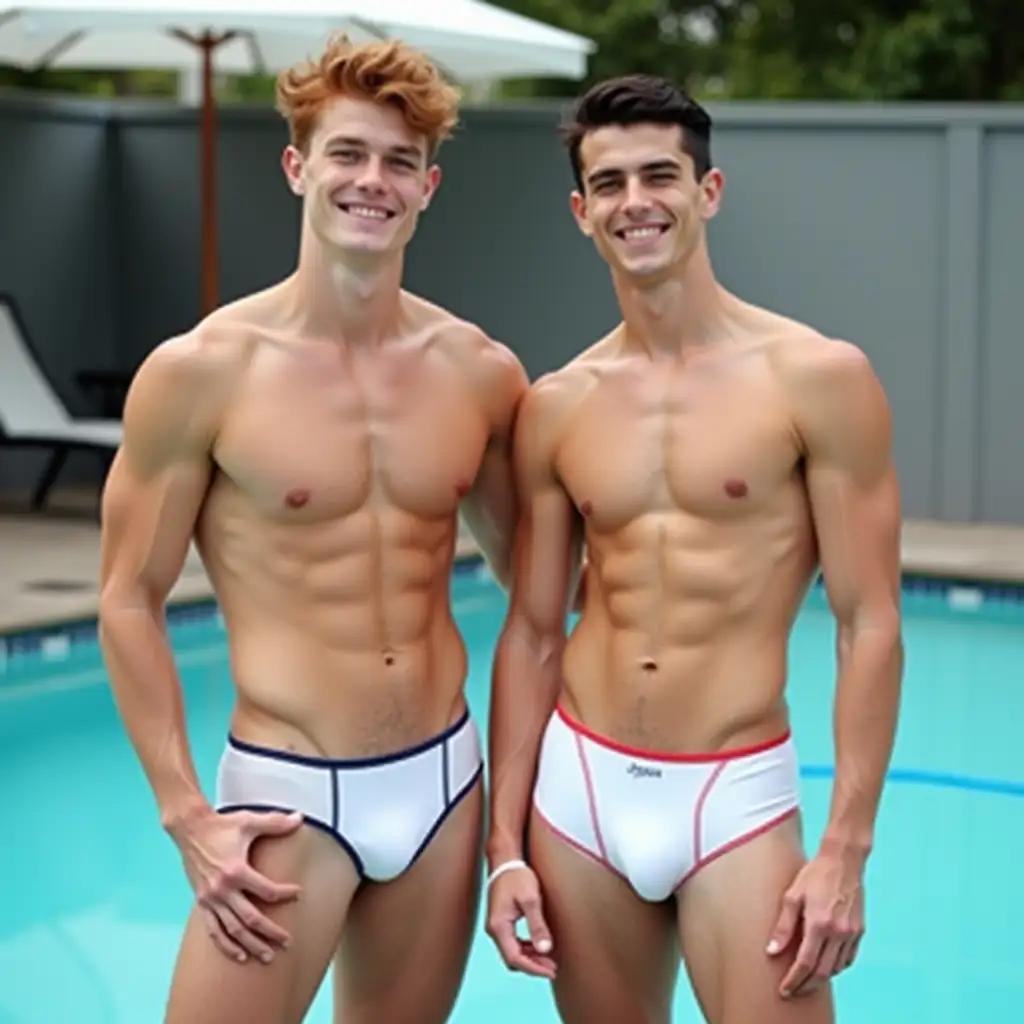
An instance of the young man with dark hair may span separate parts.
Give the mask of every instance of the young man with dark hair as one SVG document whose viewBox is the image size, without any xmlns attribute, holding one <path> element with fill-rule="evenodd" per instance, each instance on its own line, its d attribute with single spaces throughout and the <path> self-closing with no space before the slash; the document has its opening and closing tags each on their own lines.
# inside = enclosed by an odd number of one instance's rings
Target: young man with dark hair
<svg viewBox="0 0 1024 1024">
<path fill-rule="evenodd" d="M 513 457 L 521 512 L 509 613 L 496 650 L 490 731 L 491 791 L 487 928 L 509 967 L 551 979 L 561 1018 L 571 1024 L 669 1021 L 681 950 L 703 1012 L 712 1024 L 827 1024 L 835 1019 L 830 979 L 853 963 L 864 928 L 863 878 L 896 726 L 902 673 L 898 490 L 888 398 L 860 349 L 742 300 L 716 282 L 708 253 L 705 226 L 720 208 L 724 178 L 710 160 L 710 119 L 698 104 L 662 78 L 632 76 L 598 84 L 580 100 L 565 131 L 578 189 L 572 195 L 573 215 L 609 266 L 624 320 L 565 367 L 536 381 L 520 408 Z M 819 566 L 838 627 L 838 681 L 835 710 L 836 773 L 828 822 L 814 856 L 805 856 L 800 820 L 799 771 L 785 699 L 789 631 Z M 564 621 L 586 543 L 587 585 L 581 620 L 567 640 Z M 530 940 L 515 938 L 519 918 L 525 916 Z"/>
</svg>

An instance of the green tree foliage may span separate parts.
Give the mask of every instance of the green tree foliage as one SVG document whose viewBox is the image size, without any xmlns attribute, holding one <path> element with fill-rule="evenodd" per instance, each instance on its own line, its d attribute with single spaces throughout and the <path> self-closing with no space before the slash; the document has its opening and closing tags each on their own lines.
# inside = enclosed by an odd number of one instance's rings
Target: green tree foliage
<svg viewBox="0 0 1024 1024">
<path fill-rule="evenodd" d="M 591 62 L 591 79 L 634 71 L 649 71 L 668 75 L 699 94 L 741 99 L 829 99 L 883 101 L 991 101 L 1024 99 L 1024 2 L 1020 0 L 673 0 L 498 0 L 500 5 L 594 39 L 600 49 Z M 505 95 L 556 95 L 577 91 L 578 86 L 542 81 L 506 85 Z"/>
<path fill-rule="evenodd" d="M 636 70 L 666 74 L 699 95 L 719 98 L 896 101 L 1024 101 L 1024 0 L 490 0 L 500 6 L 592 38 L 600 48 L 591 60 L 589 80 Z M 23 72 L 0 68 L 0 87 L 45 88 L 104 96 L 129 95 L 174 96 L 176 87 L 174 74 L 141 70 L 116 73 L 76 72 Z M 224 78 L 218 90 L 221 102 L 272 102 L 273 78 Z M 532 80 L 504 83 L 497 93 L 504 98 L 576 95 L 581 85 L 563 80 Z"/>
</svg>

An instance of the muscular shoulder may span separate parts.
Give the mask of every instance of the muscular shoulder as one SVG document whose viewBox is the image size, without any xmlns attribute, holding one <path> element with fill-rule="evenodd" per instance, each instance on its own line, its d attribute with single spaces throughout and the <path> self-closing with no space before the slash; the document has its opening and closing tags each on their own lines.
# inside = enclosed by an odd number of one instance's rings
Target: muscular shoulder
<svg viewBox="0 0 1024 1024">
<path fill-rule="evenodd" d="M 188 332 L 164 340 L 150 352 L 136 371 L 127 394 L 124 412 L 124 446 L 141 457 L 156 458 L 186 448 L 211 442 L 232 391 L 250 357 L 256 342 L 252 333 L 229 321 L 209 319 Z"/>
<path fill-rule="evenodd" d="M 433 342 L 463 377 L 497 431 L 510 430 L 520 403 L 529 386 L 528 376 L 521 361 L 509 347 L 491 337 L 480 326 L 440 310 L 433 325 Z"/>
<path fill-rule="evenodd" d="M 867 354 L 853 342 L 826 337 L 808 329 L 790 333 L 773 346 L 771 360 L 793 418 L 794 426 L 805 448 L 810 451 L 841 456 L 847 460 L 861 458 L 866 453 L 888 452 L 891 433 L 891 412 L 883 386 Z"/>
<path fill-rule="evenodd" d="M 592 364 L 578 358 L 563 367 L 542 376 L 533 383 L 523 398 L 517 424 L 516 443 L 521 459 L 552 464 L 564 437 L 575 415 L 599 381 L 599 375 Z"/>
</svg>

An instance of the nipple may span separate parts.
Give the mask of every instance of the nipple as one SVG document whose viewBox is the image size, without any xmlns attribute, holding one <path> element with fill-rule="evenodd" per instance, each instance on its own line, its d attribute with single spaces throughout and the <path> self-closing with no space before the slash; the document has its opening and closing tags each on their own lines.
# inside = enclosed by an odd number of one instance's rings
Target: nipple
<svg viewBox="0 0 1024 1024">
<path fill-rule="evenodd" d="M 295 509 L 303 508 L 309 501 L 311 496 L 309 491 L 305 489 L 296 489 L 288 492 L 285 498 L 285 503 L 288 508 Z"/>
<path fill-rule="evenodd" d="M 589 516 L 593 510 L 592 503 L 588 500 L 581 502 L 580 509 L 581 514 L 585 517 Z"/>
<path fill-rule="evenodd" d="M 460 479 L 455 486 L 455 491 L 458 498 L 461 499 L 465 497 L 469 492 L 471 488 L 469 482 L 464 479 Z"/>
<path fill-rule="evenodd" d="M 726 494 L 730 497 L 739 499 L 746 496 L 748 492 L 748 486 L 744 480 L 737 478 L 730 478 L 725 481 L 724 488 Z"/>
</svg>

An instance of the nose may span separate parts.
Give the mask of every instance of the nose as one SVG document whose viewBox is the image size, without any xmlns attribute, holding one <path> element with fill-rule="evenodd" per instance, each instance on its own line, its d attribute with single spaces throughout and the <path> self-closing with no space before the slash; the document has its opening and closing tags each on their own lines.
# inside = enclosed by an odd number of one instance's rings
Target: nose
<svg viewBox="0 0 1024 1024">
<path fill-rule="evenodd" d="M 627 179 L 625 199 L 623 209 L 626 214 L 633 217 L 648 213 L 651 204 L 642 182 L 637 176 L 631 176 Z"/>
<path fill-rule="evenodd" d="M 383 162 L 380 156 L 372 153 L 362 165 L 357 179 L 355 183 L 360 190 L 369 193 L 382 193 L 385 189 L 385 181 L 383 171 Z"/>
</svg>

